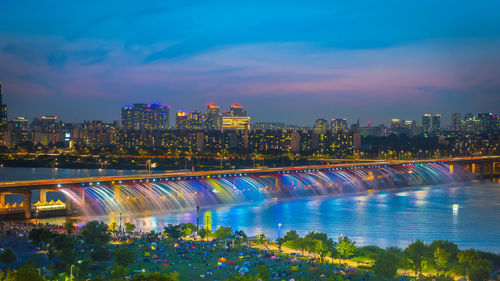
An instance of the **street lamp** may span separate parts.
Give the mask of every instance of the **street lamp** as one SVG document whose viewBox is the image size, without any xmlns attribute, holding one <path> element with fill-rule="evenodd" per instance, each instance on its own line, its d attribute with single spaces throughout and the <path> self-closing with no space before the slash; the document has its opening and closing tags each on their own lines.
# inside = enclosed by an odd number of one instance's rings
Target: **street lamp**
<svg viewBox="0 0 500 281">
<path fill-rule="evenodd" d="M 280 233 L 280 231 L 282 224 L 280 223 L 278 223 L 278 242 L 277 240 L 279 247 L 280 250 L 281 248 Z"/>
</svg>

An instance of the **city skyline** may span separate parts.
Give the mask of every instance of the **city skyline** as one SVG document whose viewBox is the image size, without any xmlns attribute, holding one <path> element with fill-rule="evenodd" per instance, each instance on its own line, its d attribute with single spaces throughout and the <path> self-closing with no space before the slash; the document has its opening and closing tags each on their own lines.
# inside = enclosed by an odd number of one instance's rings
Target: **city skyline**
<svg viewBox="0 0 500 281">
<path fill-rule="evenodd" d="M 366 3 L 302 3 L 298 1 L 267 3 L 260 2 L 242 3 L 190 1 L 177 4 L 130 4 L 86 2 L 84 6 L 33 2 L 29 10 L 17 2 L 5 3 L 5 13 L 0 19 L 0 78 L 4 83 L 4 103 L 9 105 L 10 116 L 24 115 L 30 118 L 44 114 L 57 114 L 67 122 L 91 119 L 111 121 L 117 119 L 124 104 L 152 101 L 189 111 L 202 109 L 204 104 L 244 104 L 254 117 L 253 122 L 276 121 L 307 126 L 319 118 L 334 116 L 370 121 L 374 124 L 388 123 L 390 119 L 399 117 L 417 121 L 423 113 L 439 113 L 447 117 L 456 112 L 493 112 L 500 108 L 499 31 L 498 3 L 486 2 L 470 5 L 464 1 L 436 3 L 428 1 L 413 3 L 378 2 L 376 6 Z"/>
</svg>

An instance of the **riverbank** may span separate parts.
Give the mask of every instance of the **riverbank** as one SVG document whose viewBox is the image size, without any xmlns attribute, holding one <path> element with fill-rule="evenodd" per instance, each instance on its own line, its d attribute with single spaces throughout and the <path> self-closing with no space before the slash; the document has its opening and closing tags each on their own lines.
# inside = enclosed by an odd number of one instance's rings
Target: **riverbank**
<svg viewBox="0 0 500 281">
<path fill-rule="evenodd" d="M 192 224 L 168 225 L 162 233 L 133 231 L 134 226 L 128 223 L 124 226 L 128 231 L 117 231 L 117 224 L 107 225 L 97 222 L 91 222 L 84 226 L 72 227 L 68 225 L 0 224 L 0 243 L 13 249 L 18 262 L 9 262 L 8 268 L 24 268 L 28 265 L 49 280 L 58 280 L 73 273 L 77 279 L 97 280 L 106 279 L 121 280 L 141 275 L 164 274 L 173 280 L 254 280 L 249 277 L 255 276 L 263 279 L 294 280 L 374 281 L 399 279 L 401 274 L 403 279 L 416 278 L 408 272 L 423 272 L 425 276 L 432 275 L 432 279 L 446 281 L 463 277 L 465 273 L 461 255 L 476 255 L 475 259 L 484 261 L 488 266 L 482 269 L 488 277 L 473 275 L 472 281 L 487 281 L 489 274 L 497 271 L 500 260 L 500 256 L 488 253 L 458 250 L 455 244 L 447 241 L 437 241 L 427 244 L 418 241 L 414 242 L 405 249 L 390 248 L 386 250 L 373 246 L 357 247 L 355 242 L 344 236 L 336 242 L 323 233 L 311 232 L 301 238 L 293 231 L 289 231 L 276 241 L 270 241 L 264 234 L 248 238 L 242 230 L 235 231 L 229 227 L 221 227 L 213 231 L 202 227 L 198 232 L 199 236 L 192 236 L 197 227 Z M 413 245 L 419 243 L 426 249 L 425 258 L 439 248 L 441 253 L 450 252 L 446 257 L 447 265 L 433 263 L 430 258 L 428 263 L 421 269 L 412 264 L 406 265 L 401 258 L 405 257 L 412 260 Z M 396 265 L 388 272 L 379 270 L 380 264 L 388 261 L 387 253 L 393 255 Z M 0 261 L 7 261 L 3 258 L 0 253 Z M 427 280 L 419 276 L 418 280 Z"/>
</svg>

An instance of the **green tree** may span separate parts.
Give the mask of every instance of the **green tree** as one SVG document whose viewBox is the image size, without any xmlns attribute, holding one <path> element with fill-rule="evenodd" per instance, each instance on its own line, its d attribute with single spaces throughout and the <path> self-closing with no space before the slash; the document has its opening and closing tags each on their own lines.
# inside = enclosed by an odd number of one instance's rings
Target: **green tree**
<svg viewBox="0 0 500 281">
<path fill-rule="evenodd" d="M 81 238 L 83 239 L 86 244 L 91 245 L 104 245 L 109 242 L 111 238 L 108 232 L 108 226 L 104 223 L 100 221 L 91 221 L 86 224 L 82 229 L 80 233 Z"/>
<path fill-rule="evenodd" d="M 468 249 L 470 250 L 459 251 L 457 255 L 459 263 L 465 267 L 465 273 L 468 274 L 468 279 L 472 281 L 483 281 L 488 280 L 491 269 L 491 262 L 481 257 L 480 253 L 479 253 L 473 249 Z"/>
<path fill-rule="evenodd" d="M 43 247 L 44 247 L 51 242 L 51 240 L 55 237 L 55 233 L 53 233 L 49 230 L 44 228 L 39 228 L 37 229 L 32 229 L 29 234 L 29 239 L 32 240 L 33 244 Z"/>
<path fill-rule="evenodd" d="M 234 237 L 232 227 L 230 226 L 220 226 L 219 228 L 214 231 L 214 237 L 220 240 L 225 240 L 225 239 Z"/>
<path fill-rule="evenodd" d="M 71 235 L 74 227 L 74 221 L 72 219 L 68 219 L 64 224 L 65 230 L 66 230 L 66 234 Z"/>
<path fill-rule="evenodd" d="M 179 279 L 173 274 L 168 275 L 170 274 L 155 273 L 151 273 L 153 274 L 145 275 L 147 274 L 141 275 L 136 275 L 129 280 L 133 281 L 176 281 Z"/>
<path fill-rule="evenodd" d="M 130 273 L 130 269 L 125 266 L 121 265 L 117 265 L 112 269 L 111 274 L 111 280 L 116 281 L 123 280 L 127 279 L 125 277 Z"/>
<path fill-rule="evenodd" d="M 300 237 L 295 230 L 291 230 L 287 232 L 283 237 L 282 243 L 284 243 L 288 241 L 294 240 L 295 239 L 300 238 Z"/>
<path fill-rule="evenodd" d="M 399 261 L 397 256 L 393 252 L 383 251 L 377 258 L 374 265 L 373 270 L 375 274 L 379 277 L 384 280 L 392 280 L 397 273 L 398 265 Z"/>
<path fill-rule="evenodd" d="M 190 235 L 196 231 L 196 225 L 193 225 L 195 224 L 188 222 L 190 223 L 185 223 L 181 225 L 181 227 L 183 234 L 183 235 L 181 236 L 186 237 Z"/>
<path fill-rule="evenodd" d="M 74 248 L 75 243 L 74 236 L 65 234 L 60 234 L 53 238 L 53 246 L 55 251 L 55 255 L 59 258 L 63 266 L 67 267 L 73 263 L 75 259 L 76 255 Z"/>
<path fill-rule="evenodd" d="M 339 256 L 340 260 L 345 259 L 349 259 L 355 252 L 357 248 L 355 245 L 355 241 L 351 241 L 347 236 L 343 236 L 339 243 L 338 244 L 336 249 Z"/>
<path fill-rule="evenodd" d="M 199 228 L 198 234 L 203 241 L 204 238 L 208 238 L 209 234 L 210 236 L 210 231 L 208 229 L 204 228 L 200 229 Z"/>
<path fill-rule="evenodd" d="M 242 230 L 236 230 L 234 234 L 235 238 L 236 239 L 241 241 L 242 240 L 246 238 L 247 238 L 247 234 Z"/>
<path fill-rule="evenodd" d="M 446 250 L 439 248 L 437 248 L 434 252 L 434 260 L 437 272 L 439 273 L 441 271 L 446 271 L 449 261 L 451 254 L 446 251 Z"/>
<path fill-rule="evenodd" d="M 116 264 L 123 267 L 127 267 L 131 265 L 133 262 L 136 256 L 136 252 L 134 249 L 130 249 L 126 246 L 120 246 L 113 251 L 113 256 Z"/>
<path fill-rule="evenodd" d="M 46 279 L 40 276 L 38 270 L 34 268 L 31 268 L 26 266 L 16 269 L 15 271 L 11 271 L 7 272 L 7 276 L 5 280 L 3 281 L 45 281 Z"/>
<path fill-rule="evenodd" d="M 168 225 L 164 227 L 164 231 L 163 232 L 170 238 L 176 240 L 180 239 L 182 236 L 182 234 L 181 225 L 177 225 L 169 224 Z"/>
<path fill-rule="evenodd" d="M 133 232 L 136 228 L 135 224 L 128 222 L 126 222 L 125 225 L 125 231 L 129 232 Z"/>
<path fill-rule="evenodd" d="M 404 251 L 404 252 L 409 259 L 410 259 L 412 263 L 412 267 L 414 271 L 417 275 L 421 273 L 422 271 L 422 263 L 424 259 L 425 255 L 426 257 L 427 248 L 424 242 L 420 240 L 416 240 L 416 241 L 410 244 Z"/>
<path fill-rule="evenodd" d="M 5 263 L 8 267 L 9 265 L 17 260 L 17 257 L 13 250 L 9 248 L 7 248 L 4 252 L 0 254 L 0 263 Z"/>
</svg>

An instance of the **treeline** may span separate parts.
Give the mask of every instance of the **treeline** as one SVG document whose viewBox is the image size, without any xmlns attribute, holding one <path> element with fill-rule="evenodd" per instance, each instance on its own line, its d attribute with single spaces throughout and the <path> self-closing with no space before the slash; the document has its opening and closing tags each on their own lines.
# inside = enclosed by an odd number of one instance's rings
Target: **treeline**
<svg viewBox="0 0 500 281">
<path fill-rule="evenodd" d="M 391 247 L 384 249 L 374 246 L 357 247 L 354 241 L 350 240 L 347 236 L 339 237 L 338 242 L 329 237 L 324 233 L 310 232 L 302 238 L 292 229 L 278 241 L 279 245 L 298 250 L 318 254 L 322 260 L 326 257 L 339 259 L 340 264 L 346 259 L 361 263 L 372 265 L 374 273 L 384 280 L 392 280 L 399 269 L 406 271 L 412 271 L 417 275 L 421 276 L 423 272 L 431 273 L 444 280 L 453 280 L 452 276 L 462 276 L 472 281 L 483 281 L 488 280 L 490 274 L 493 270 L 493 265 L 500 265 L 500 255 L 479 251 L 473 249 L 459 250 L 457 244 L 443 240 L 437 240 L 428 244 L 418 239 L 403 249 L 396 247 Z"/>
</svg>

